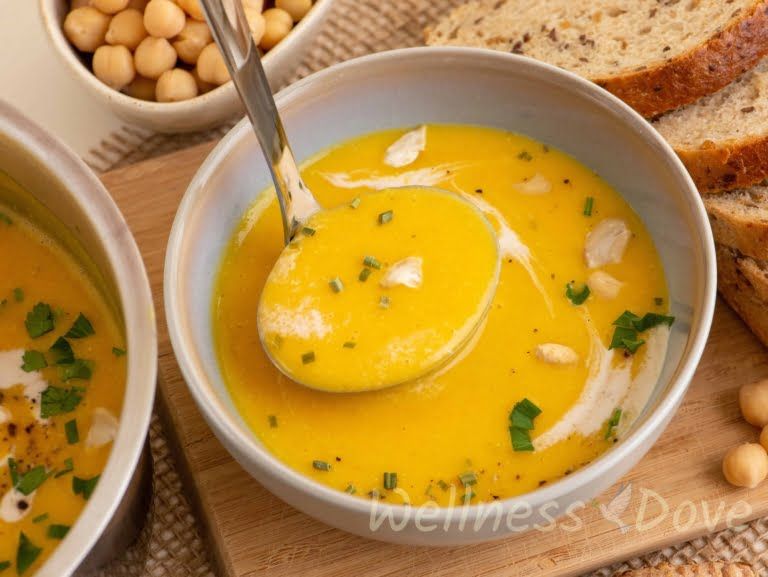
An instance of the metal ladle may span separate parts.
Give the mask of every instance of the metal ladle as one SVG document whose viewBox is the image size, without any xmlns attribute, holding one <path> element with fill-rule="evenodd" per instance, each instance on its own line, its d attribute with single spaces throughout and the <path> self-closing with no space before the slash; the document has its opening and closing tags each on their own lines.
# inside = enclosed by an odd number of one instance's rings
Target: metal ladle
<svg viewBox="0 0 768 577">
<path fill-rule="evenodd" d="M 270 170 L 281 211 L 285 245 L 289 244 L 307 219 L 323 208 L 303 182 L 285 133 L 284 128 L 263 67 L 258 49 L 255 44 L 240 0 L 200 0 L 204 14 L 252 125 Z M 308 387 L 325 391 L 331 391 L 318 383 L 302 381 L 276 361 L 269 349 L 265 346 L 265 352 L 275 366 L 288 377 Z M 475 321 L 468 320 L 462 327 L 461 334 L 466 333 L 466 343 L 485 319 L 485 313 Z M 498 281 L 498 269 L 494 278 L 489 280 L 487 298 L 483 303 L 486 313 L 490 306 Z M 354 390 L 361 392 L 402 384 L 393 382 L 385 385 L 362 383 Z M 460 352 L 461 348 L 449 352 L 433 370 L 443 367 Z M 441 191 L 454 197 L 453 193 Z M 262 327 L 258 331 L 263 334 Z"/>
</svg>

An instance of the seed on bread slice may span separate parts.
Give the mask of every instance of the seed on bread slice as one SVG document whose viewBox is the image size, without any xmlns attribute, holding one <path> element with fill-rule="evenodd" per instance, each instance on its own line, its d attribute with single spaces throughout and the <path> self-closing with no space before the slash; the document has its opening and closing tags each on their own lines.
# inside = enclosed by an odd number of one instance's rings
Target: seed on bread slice
<svg viewBox="0 0 768 577">
<path fill-rule="evenodd" d="M 652 117 L 692 102 L 725 86 L 738 76 L 755 65 L 768 50 L 768 5 L 766 0 L 635 0 L 631 2 L 612 0 L 476 0 L 458 7 L 434 26 L 424 31 L 429 45 L 456 45 L 482 47 L 527 55 L 575 72 L 594 81 L 624 100 L 646 117 Z"/>
<path fill-rule="evenodd" d="M 727 87 L 691 105 L 657 119 L 653 125 L 669 142 L 683 161 L 700 191 L 713 192 L 751 186 L 768 178 L 768 57 Z"/>
<path fill-rule="evenodd" d="M 703 563 L 692 563 L 684 565 L 674 565 L 667 563 L 663 563 L 655 567 L 637 569 L 621 573 L 618 577 L 754 577 L 755 573 L 750 566 L 742 563 L 707 562 Z"/>
<path fill-rule="evenodd" d="M 714 235 L 718 243 L 737 250 L 744 255 L 763 261 L 768 261 L 768 186 L 755 186 L 747 189 L 736 190 L 719 194 L 704 195 L 704 201 L 710 220 Z"/>
<path fill-rule="evenodd" d="M 768 348 L 768 301 L 760 296 L 768 293 L 768 277 L 754 276 L 743 271 L 761 266 L 748 257 L 742 257 L 737 251 L 717 244 L 718 288 L 720 293 L 726 301 L 737 313 L 764 345 Z"/>
</svg>

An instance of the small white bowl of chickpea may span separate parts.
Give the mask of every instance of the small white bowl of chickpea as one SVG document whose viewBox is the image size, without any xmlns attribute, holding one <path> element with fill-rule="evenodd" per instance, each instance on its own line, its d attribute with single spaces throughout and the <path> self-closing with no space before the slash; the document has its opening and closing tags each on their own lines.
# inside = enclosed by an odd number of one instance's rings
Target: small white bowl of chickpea
<svg viewBox="0 0 768 577">
<path fill-rule="evenodd" d="M 96 98 L 106 102 L 119 117 L 130 123 L 163 133 L 176 133 L 206 130 L 242 114 L 241 104 L 203 16 L 198 0 L 40 0 L 41 13 L 53 46 L 68 68 Z M 276 87 L 282 84 L 301 62 L 328 12 L 333 0 L 241 0 L 245 8 L 252 34 L 263 55 L 263 63 L 271 84 Z"/>
</svg>

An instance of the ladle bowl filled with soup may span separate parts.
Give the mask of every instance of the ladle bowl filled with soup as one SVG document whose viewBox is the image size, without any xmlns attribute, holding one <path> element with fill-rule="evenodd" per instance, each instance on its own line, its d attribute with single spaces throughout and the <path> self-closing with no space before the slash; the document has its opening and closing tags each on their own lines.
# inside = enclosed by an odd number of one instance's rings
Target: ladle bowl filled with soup
<svg viewBox="0 0 768 577">
<path fill-rule="evenodd" d="M 344 222 L 343 235 L 317 218 L 284 247 L 279 209 L 250 126 L 240 123 L 212 153 L 191 184 L 174 223 L 166 261 L 166 307 L 172 341 L 186 379 L 206 419 L 227 448 L 265 486 L 292 505 L 329 524 L 367 537 L 409 544 L 459 544 L 498 538 L 564 514 L 573 503 L 593 498 L 631 468 L 659 437 L 683 396 L 702 351 L 714 305 L 713 248 L 707 221 L 695 189 L 674 154 L 642 119 L 607 93 L 572 75 L 528 59 L 477 50 L 449 48 L 396 51 L 349 62 L 306 79 L 276 97 L 306 183 L 322 206 Z M 435 335 L 460 312 L 478 310 L 479 293 L 465 288 L 487 256 L 498 257 L 498 282 L 479 326 L 447 363 L 414 377 L 414 359 L 425 360 L 434 352 L 426 335 Z M 470 233 L 470 221 L 441 219 L 441 207 L 399 202 L 407 187 L 435 187 L 483 214 L 496 250 L 487 251 L 486 236 Z M 379 390 L 366 386 L 388 370 L 413 377 Z M 285 373 L 325 380 L 321 391 L 286 377 Z"/>
<path fill-rule="evenodd" d="M 152 300 L 140 255 L 120 212 L 92 172 L 66 148 L 8 106 L 0 103 L 0 258 L 4 268 L 0 281 L 0 566 L 8 575 L 67 576 L 78 570 L 89 574 L 128 545 L 146 519 L 149 464 L 142 458 L 155 389 L 156 338 Z"/>
</svg>

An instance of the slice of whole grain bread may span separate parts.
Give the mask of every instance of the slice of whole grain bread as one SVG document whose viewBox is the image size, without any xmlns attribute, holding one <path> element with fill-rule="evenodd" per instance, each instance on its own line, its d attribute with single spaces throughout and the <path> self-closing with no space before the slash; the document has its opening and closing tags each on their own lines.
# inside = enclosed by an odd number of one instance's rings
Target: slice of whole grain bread
<svg viewBox="0 0 768 577">
<path fill-rule="evenodd" d="M 718 92 L 703 98 L 691 105 L 661 117 L 654 122 L 654 126 L 673 147 L 684 163 L 700 191 L 706 193 L 751 186 L 768 178 L 768 57 L 755 67 Z"/>
<path fill-rule="evenodd" d="M 737 313 L 764 345 L 768 347 L 768 302 L 760 296 L 768 294 L 768 278 L 764 272 L 754 275 L 761 267 L 751 259 L 741 256 L 734 250 L 717 244 L 718 286 L 720 293 L 726 301 Z"/>
<path fill-rule="evenodd" d="M 710 220 L 714 235 L 718 243 L 737 250 L 744 255 L 763 261 L 768 261 L 768 186 L 755 186 L 754 187 L 727 192 L 720 194 L 704 195 L 704 201 Z"/>
<path fill-rule="evenodd" d="M 551 63 L 589 78 L 621 98 L 645 116 L 652 117 L 695 101 L 722 88 L 756 64 L 768 51 L 768 4 L 766 0 L 635 0 L 628 2 L 613 0 L 475 0 L 458 7 L 426 32 L 426 42 L 431 45 L 457 45 L 483 47 L 526 55 Z"/>
<path fill-rule="evenodd" d="M 678 566 L 667 563 L 663 563 L 656 567 L 637 569 L 621 573 L 618 577 L 755 577 L 755 573 L 750 566 L 742 563 L 706 562 L 697 564 L 692 563 Z"/>
</svg>

